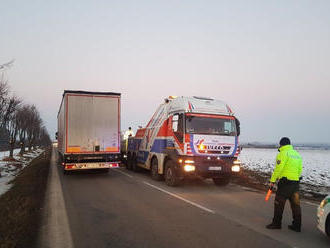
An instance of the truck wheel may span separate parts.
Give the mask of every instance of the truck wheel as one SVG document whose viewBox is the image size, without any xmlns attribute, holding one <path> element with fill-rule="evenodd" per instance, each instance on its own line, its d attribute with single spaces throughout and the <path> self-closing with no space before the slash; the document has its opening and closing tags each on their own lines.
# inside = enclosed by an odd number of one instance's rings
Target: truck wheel
<svg viewBox="0 0 330 248">
<path fill-rule="evenodd" d="M 126 169 L 131 170 L 132 170 L 132 158 L 131 154 L 128 154 L 127 157 Z"/>
<path fill-rule="evenodd" d="M 330 215 L 329 213 L 326 221 L 325 228 L 326 233 L 330 239 Z"/>
<path fill-rule="evenodd" d="M 131 158 L 131 162 L 132 170 L 135 172 L 139 172 L 140 170 L 140 169 L 137 164 L 137 160 L 136 156 L 133 155 L 132 160 Z"/>
<path fill-rule="evenodd" d="M 155 157 L 154 157 L 151 162 L 151 175 L 152 179 L 156 180 L 157 181 L 163 180 L 162 179 L 162 174 L 161 176 L 158 172 L 158 159 Z"/>
<path fill-rule="evenodd" d="M 174 167 L 175 166 L 172 160 L 168 160 L 166 163 L 165 170 L 165 181 L 168 186 L 178 186 L 182 181 L 178 176 L 176 171 Z"/>
<path fill-rule="evenodd" d="M 213 178 L 212 178 L 215 185 L 220 186 L 225 186 L 229 184 L 230 180 L 230 176 L 226 176 L 228 177 Z"/>
</svg>

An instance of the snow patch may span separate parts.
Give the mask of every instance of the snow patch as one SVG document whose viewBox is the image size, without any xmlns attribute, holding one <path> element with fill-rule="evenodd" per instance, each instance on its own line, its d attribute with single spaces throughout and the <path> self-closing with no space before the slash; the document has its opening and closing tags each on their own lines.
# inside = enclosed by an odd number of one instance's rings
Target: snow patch
<svg viewBox="0 0 330 248">
<path fill-rule="evenodd" d="M 303 170 L 302 174 L 303 178 L 302 183 L 302 187 L 306 188 L 310 188 L 310 191 L 316 191 L 325 193 L 329 191 L 330 187 L 330 150 L 302 149 L 298 150 L 302 157 L 303 161 Z M 278 151 L 275 149 L 249 148 L 244 148 L 241 153 L 240 158 L 243 164 L 242 166 L 247 169 L 258 172 L 266 173 L 270 175 L 273 171 L 275 165 L 275 161 Z"/>
<path fill-rule="evenodd" d="M 9 156 L 9 151 L 0 152 L 0 195 L 4 194 L 6 192 L 10 189 L 12 185 L 10 183 L 18 174 L 21 170 L 25 168 L 32 160 L 40 155 L 44 150 L 42 149 L 37 149 L 30 152 L 25 152 L 22 157 L 19 154 L 20 149 L 15 149 L 14 152 L 14 156 L 13 156 L 16 161 L 2 161 L 2 159 Z"/>
</svg>

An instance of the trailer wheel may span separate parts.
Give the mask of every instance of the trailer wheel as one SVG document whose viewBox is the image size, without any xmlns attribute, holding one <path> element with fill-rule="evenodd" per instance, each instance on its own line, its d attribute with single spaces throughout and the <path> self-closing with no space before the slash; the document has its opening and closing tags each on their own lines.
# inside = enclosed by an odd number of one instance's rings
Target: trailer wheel
<svg viewBox="0 0 330 248">
<path fill-rule="evenodd" d="M 158 172 L 158 159 L 155 157 L 154 157 L 151 162 L 151 175 L 152 179 L 156 180 L 157 181 L 163 180 L 162 179 L 162 174 L 161 176 Z"/>
<path fill-rule="evenodd" d="M 179 185 L 182 181 L 178 176 L 176 170 L 175 171 L 175 166 L 172 160 L 168 160 L 166 163 L 165 168 L 165 181 L 168 186 L 172 186 L 174 187 Z"/>
<path fill-rule="evenodd" d="M 225 176 L 227 177 L 213 178 L 212 178 L 215 185 L 220 186 L 225 186 L 229 184 L 230 180 L 230 176 Z"/>
</svg>

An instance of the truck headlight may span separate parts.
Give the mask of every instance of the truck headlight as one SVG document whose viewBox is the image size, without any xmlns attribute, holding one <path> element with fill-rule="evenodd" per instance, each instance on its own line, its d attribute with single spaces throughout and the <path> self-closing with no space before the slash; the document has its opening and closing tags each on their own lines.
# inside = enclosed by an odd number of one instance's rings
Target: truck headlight
<svg viewBox="0 0 330 248">
<path fill-rule="evenodd" d="M 241 163 L 242 162 L 238 159 L 237 159 L 232 163 L 235 165 L 240 165 Z"/>
<path fill-rule="evenodd" d="M 193 164 L 195 162 L 192 160 L 185 160 L 185 162 L 184 160 L 185 164 Z"/>
<path fill-rule="evenodd" d="M 184 171 L 189 172 L 195 171 L 195 166 L 190 164 L 185 164 L 184 167 Z"/>
<path fill-rule="evenodd" d="M 327 198 L 323 200 L 322 201 L 320 204 L 320 208 L 323 208 L 330 202 L 330 198 Z"/>
<path fill-rule="evenodd" d="M 240 166 L 238 165 L 233 165 L 231 169 L 233 173 L 234 172 L 239 172 L 240 170 Z"/>
</svg>

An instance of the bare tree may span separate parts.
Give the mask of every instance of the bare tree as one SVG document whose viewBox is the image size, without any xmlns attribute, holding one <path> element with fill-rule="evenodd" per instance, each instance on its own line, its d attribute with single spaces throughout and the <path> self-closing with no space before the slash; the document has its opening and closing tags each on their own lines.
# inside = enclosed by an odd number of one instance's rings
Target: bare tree
<svg viewBox="0 0 330 248">
<path fill-rule="evenodd" d="M 16 59 L 12 59 L 12 60 L 6 63 L 2 64 L 0 64 L 0 70 L 7 69 L 5 68 L 10 68 L 13 64 L 15 60 Z"/>
<path fill-rule="evenodd" d="M 7 131 L 9 134 L 9 153 L 10 151 L 9 157 L 13 157 L 13 151 L 15 147 L 17 139 L 17 137 L 19 129 L 17 119 L 17 114 L 21 104 L 21 100 L 14 96 L 10 99 L 8 106 L 10 106 L 8 108 L 6 117 L 7 119 L 5 127 Z"/>
<path fill-rule="evenodd" d="M 37 144 L 45 146 L 52 144 L 49 134 L 44 126 L 38 110 L 34 105 L 22 105 L 22 101 L 15 96 L 10 96 L 9 91 L 9 87 L 4 75 L 5 70 L 13 65 L 14 60 L 4 64 L 0 64 L 0 131 L 4 131 L 9 137 L 10 156 L 12 157 L 15 146 L 18 138 L 21 147 L 20 154 L 23 154 L 25 150 L 26 142 L 30 151 Z"/>
<path fill-rule="evenodd" d="M 51 140 L 46 128 L 44 127 L 46 126 L 42 126 L 40 131 L 38 143 L 41 146 L 46 147 L 51 145 Z"/>
<path fill-rule="evenodd" d="M 0 64 L 0 105 L 0 128 L 2 128 L 5 126 L 4 119 L 4 115 L 5 115 L 8 102 L 9 94 L 9 87 L 4 75 L 4 70 L 11 67 L 14 61 L 15 60 L 12 60 L 8 62 L 3 64 Z"/>
<path fill-rule="evenodd" d="M 17 120 L 18 130 L 18 136 L 21 150 L 20 151 L 21 156 L 24 153 L 25 149 L 25 144 L 27 133 L 28 126 L 30 125 L 29 120 L 29 115 L 30 107 L 29 105 L 25 105 L 17 111 L 16 122 Z"/>
<path fill-rule="evenodd" d="M 3 109 L 3 121 L 2 119 L 3 127 L 5 127 L 6 128 L 8 123 L 15 113 L 19 106 L 22 102 L 21 99 L 14 95 L 10 97 L 9 96 L 5 103 L 5 105 Z"/>
<path fill-rule="evenodd" d="M 32 147 L 34 144 L 36 140 L 39 135 L 41 128 L 42 124 L 42 120 L 40 116 L 39 112 L 35 106 L 33 105 L 31 106 L 29 106 L 28 118 L 29 124 L 26 129 L 27 139 L 29 151 L 31 151 Z"/>
<path fill-rule="evenodd" d="M 0 128 L 3 128 L 4 126 L 4 114 L 5 116 L 8 101 L 9 89 L 9 87 L 6 81 L 2 78 L 0 78 Z"/>
</svg>

